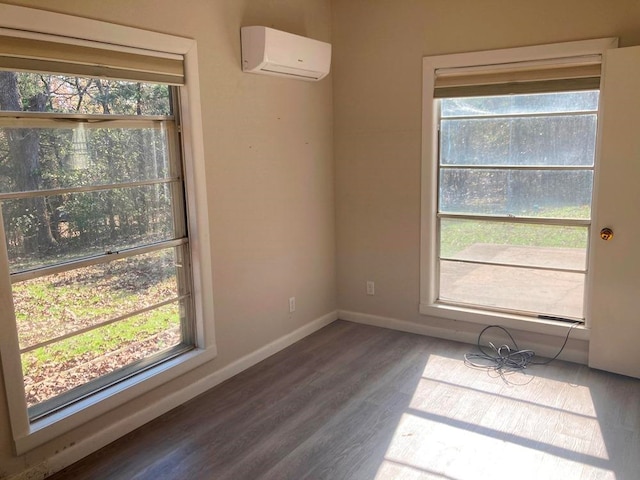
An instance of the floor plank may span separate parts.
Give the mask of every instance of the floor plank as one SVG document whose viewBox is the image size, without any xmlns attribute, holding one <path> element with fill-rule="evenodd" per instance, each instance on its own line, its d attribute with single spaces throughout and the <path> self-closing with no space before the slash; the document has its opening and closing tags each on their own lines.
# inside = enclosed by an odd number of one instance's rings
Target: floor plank
<svg viewBox="0 0 640 480">
<path fill-rule="evenodd" d="M 55 480 L 72 479 L 228 479 L 239 480 L 328 479 L 406 479 L 473 480 L 515 476 L 519 479 L 591 479 L 638 480 L 640 476 L 640 380 L 589 369 L 585 366 L 557 361 L 547 366 L 534 366 L 505 380 L 465 365 L 462 356 L 475 348 L 468 345 L 379 328 L 338 321 L 51 477 Z"/>
</svg>

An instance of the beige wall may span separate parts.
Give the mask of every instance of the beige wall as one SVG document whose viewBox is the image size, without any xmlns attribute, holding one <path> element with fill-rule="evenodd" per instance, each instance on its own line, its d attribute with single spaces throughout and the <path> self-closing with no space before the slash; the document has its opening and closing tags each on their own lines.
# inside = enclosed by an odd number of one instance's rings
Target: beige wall
<svg viewBox="0 0 640 480">
<path fill-rule="evenodd" d="M 452 332 L 468 332 L 465 338 L 474 337 L 481 326 L 428 318 L 419 314 L 420 169 L 421 165 L 421 60 L 423 56 L 532 45 L 613 36 L 619 36 L 621 46 L 640 44 L 640 1 L 633 0 L 334 0 L 332 4 L 334 95 L 334 150 L 336 165 L 337 244 L 338 260 L 338 303 L 341 310 L 389 317 L 421 326 L 440 327 Z M 558 339 L 529 334 L 527 340 L 558 345 Z M 586 341 L 570 341 L 569 347 L 586 356 Z M 365 280 L 376 281 L 376 296 L 365 295 Z"/>
<path fill-rule="evenodd" d="M 3 2 L 36 7 L 197 39 L 198 46 L 210 222 L 218 358 L 178 380 L 59 439 L 18 458 L 13 457 L 5 395 L 0 391 L 0 475 L 17 473 L 38 464 L 56 452 L 165 395 L 193 382 L 336 309 L 332 129 L 332 83 L 330 77 L 319 83 L 301 82 L 272 77 L 243 74 L 240 70 L 240 25 L 261 24 L 330 42 L 330 0 L 181 0 L 88 0 L 26 0 Z M 288 299 L 296 295 L 297 309 L 293 316 L 288 314 Z"/>
</svg>

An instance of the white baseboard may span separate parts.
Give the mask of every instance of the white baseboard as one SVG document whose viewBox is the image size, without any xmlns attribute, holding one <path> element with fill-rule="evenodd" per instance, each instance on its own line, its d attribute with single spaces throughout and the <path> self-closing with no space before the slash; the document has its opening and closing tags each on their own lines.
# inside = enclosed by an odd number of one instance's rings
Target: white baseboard
<svg viewBox="0 0 640 480">
<path fill-rule="evenodd" d="M 476 345 L 478 336 L 478 331 L 441 328 L 425 324 L 421 324 L 393 318 L 374 315 L 350 311 L 338 310 L 338 318 L 347 321 L 386 328 L 465 343 Z M 518 332 L 517 342 L 520 347 L 533 350 L 540 356 L 549 357 L 555 356 L 565 340 L 556 336 L 549 336 L 549 342 L 535 342 L 528 338 L 528 332 Z M 559 358 L 564 360 L 587 365 L 588 357 L 588 342 L 581 342 L 583 348 L 566 346 Z"/>
<path fill-rule="evenodd" d="M 12 480 L 42 480 L 92 453 L 176 407 L 201 394 L 221 383 L 333 322 L 338 318 L 338 313 L 334 311 L 320 317 L 290 333 L 239 359 L 234 362 L 186 387 L 163 398 L 143 409 L 115 423 L 38 464 L 10 478 Z"/>
</svg>

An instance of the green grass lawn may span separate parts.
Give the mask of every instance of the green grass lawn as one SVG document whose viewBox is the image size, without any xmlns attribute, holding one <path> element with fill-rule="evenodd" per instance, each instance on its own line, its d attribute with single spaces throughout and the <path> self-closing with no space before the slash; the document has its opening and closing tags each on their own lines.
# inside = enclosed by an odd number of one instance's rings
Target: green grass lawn
<svg viewBox="0 0 640 480">
<path fill-rule="evenodd" d="M 18 283 L 13 286 L 13 293 L 20 344 L 22 348 L 86 328 L 177 296 L 174 257 L 162 251 L 137 257 L 119 260 L 110 264 L 98 265 Z M 40 379 L 46 369 L 57 365 L 61 369 L 66 369 L 130 345 L 149 339 L 155 335 L 180 326 L 179 306 L 176 302 L 149 311 L 22 354 L 23 374 Z M 170 346 L 157 344 L 152 347 L 159 351 Z"/>
<path fill-rule="evenodd" d="M 73 366 L 77 363 L 86 362 L 136 342 L 142 341 L 154 335 L 180 325 L 178 305 L 166 305 L 155 310 L 120 321 L 85 333 L 23 354 L 22 358 L 23 374 L 28 375 L 37 375 L 37 370 L 41 367 L 55 362 L 61 366 Z M 158 345 L 158 350 L 169 347 L 169 345 Z"/>
<path fill-rule="evenodd" d="M 466 248 L 474 244 L 487 244 L 543 247 L 586 248 L 588 239 L 588 229 L 584 227 L 571 227 L 530 224 L 451 219 L 441 219 L 441 234 L 440 253 L 442 257 L 452 257 Z M 588 208 L 559 209 L 550 209 L 536 216 L 567 218 L 588 218 Z"/>
</svg>

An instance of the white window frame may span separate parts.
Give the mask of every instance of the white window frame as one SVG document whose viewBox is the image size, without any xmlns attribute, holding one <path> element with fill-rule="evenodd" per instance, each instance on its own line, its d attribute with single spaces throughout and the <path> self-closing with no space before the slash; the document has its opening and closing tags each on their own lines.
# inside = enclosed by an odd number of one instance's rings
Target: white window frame
<svg viewBox="0 0 640 480">
<path fill-rule="evenodd" d="M 477 52 L 423 57 L 422 140 L 420 286 L 420 297 L 419 312 L 424 315 L 487 325 L 497 324 L 526 331 L 561 336 L 566 335 L 566 323 L 527 316 L 437 303 L 438 267 L 438 232 L 437 228 L 438 188 L 438 103 L 434 97 L 435 74 L 437 69 L 473 67 L 484 67 L 521 62 L 536 62 L 591 55 L 603 55 L 608 49 L 618 47 L 618 38 L 599 39 Z M 589 335 L 589 304 L 585 300 L 585 326 L 576 328 L 572 334 L 574 338 L 587 340 Z M 589 274 L 587 274 L 585 291 L 589 291 Z M 587 271 L 592 261 L 591 255 L 587 256 Z M 594 184 L 594 203 L 598 185 Z M 594 182 L 597 182 L 597 164 L 596 166 Z"/>
<path fill-rule="evenodd" d="M 183 155 L 188 223 L 191 249 L 195 319 L 195 349 L 132 377 L 46 417 L 30 423 L 25 399 L 16 323 L 12 315 L 0 315 L 0 352 L 11 425 L 16 454 L 22 454 L 59 436 L 163 384 L 216 357 L 217 353 L 214 324 L 212 290 L 211 260 L 203 136 L 201 116 L 197 46 L 195 40 L 61 14 L 8 5 L 0 5 L 0 34 L 55 41 L 72 45 L 93 45 L 103 49 L 146 54 L 157 52 L 161 55 L 178 55 L 184 58 L 185 85 L 179 87 Z M 0 256 L 0 311 L 12 311 L 11 281 L 6 256 Z"/>
</svg>

